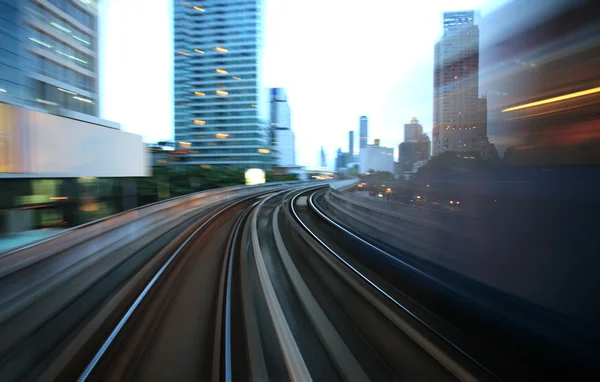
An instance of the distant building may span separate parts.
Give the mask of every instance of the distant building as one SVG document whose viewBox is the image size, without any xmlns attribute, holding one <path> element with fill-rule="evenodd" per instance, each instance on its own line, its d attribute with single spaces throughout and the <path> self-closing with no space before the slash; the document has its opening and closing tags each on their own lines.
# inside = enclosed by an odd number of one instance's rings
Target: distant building
<svg viewBox="0 0 600 382">
<path fill-rule="evenodd" d="M 474 11 L 461 11 L 459 12 L 445 12 L 443 16 L 444 33 L 440 41 L 436 43 L 434 55 L 434 115 L 433 138 L 433 156 L 446 151 L 482 151 L 488 143 L 487 134 L 487 103 L 485 98 L 479 98 L 479 28 L 474 22 Z"/>
<path fill-rule="evenodd" d="M 306 169 L 302 166 L 287 166 L 283 167 L 275 166 L 271 170 L 271 172 L 275 177 L 289 175 L 296 175 L 298 178 L 298 180 L 308 180 L 308 174 Z"/>
<path fill-rule="evenodd" d="M 404 124 L 404 142 L 416 142 L 420 140 L 423 133 L 423 127 L 418 122 L 417 118 L 413 117 L 409 124 Z"/>
<path fill-rule="evenodd" d="M 422 134 L 417 141 L 402 142 L 399 146 L 399 168 L 401 172 L 413 171 L 415 163 L 420 162 L 426 162 L 430 159 L 431 147 L 431 143 L 427 134 Z"/>
<path fill-rule="evenodd" d="M 350 131 L 348 132 L 349 136 L 349 148 L 348 153 L 350 157 L 353 157 L 354 153 L 354 131 Z"/>
<path fill-rule="evenodd" d="M 322 147 L 321 145 L 320 156 L 320 164 L 321 168 L 326 168 L 327 166 L 326 156 L 323 145 Z"/>
<path fill-rule="evenodd" d="M 394 162 L 393 153 L 394 149 L 381 146 L 377 143 L 372 145 L 367 145 L 367 147 L 361 148 L 359 163 L 359 169 L 360 173 L 365 173 L 370 170 L 379 171 L 386 171 L 394 174 Z"/>
<path fill-rule="evenodd" d="M 271 128 L 273 136 L 273 147 L 276 153 L 276 162 L 277 166 L 295 166 L 296 159 L 295 150 L 295 137 L 291 127 L 291 114 L 285 90 L 280 88 L 272 88 L 270 91 L 270 114 Z"/>
<path fill-rule="evenodd" d="M 341 148 L 338 148 L 336 157 L 335 162 L 335 171 L 339 171 L 342 169 L 346 167 L 346 163 L 348 155 L 348 153 L 343 152 Z"/>
<path fill-rule="evenodd" d="M 362 149 L 367 147 L 368 143 L 368 118 L 365 116 L 361 116 L 359 121 L 359 148 Z"/>
</svg>

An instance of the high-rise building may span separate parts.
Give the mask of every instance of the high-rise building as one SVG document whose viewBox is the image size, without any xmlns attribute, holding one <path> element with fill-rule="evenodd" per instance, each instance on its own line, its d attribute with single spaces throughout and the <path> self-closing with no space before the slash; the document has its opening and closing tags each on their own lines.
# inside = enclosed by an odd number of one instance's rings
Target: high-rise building
<svg viewBox="0 0 600 382">
<path fill-rule="evenodd" d="M 399 146 L 399 166 L 402 172 L 413 172 L 416 164 L 424 164 L 430 159 L 431 149 L 431 143 L 427 134 L 422 134 L 418 141 L 402 142 Z"/>
<path fill-rule="evenodd" d="M 239 168 L 254 167 L 267 168 L 272 165 L 270 130 L 267 121 L 267 101 L 262 86 L 260 67 L 262 59 L 262 0 L 213 0 L 201 6 L 183 2 L 174 2 L 174 68 L 175 140 L 191 143 L 191 149 L 186 161 L 187 165 L 224 165 Z"/>
<path fill-rule="evenodd" d="M 295 137 L 291 127 L 291 115 L 286 93 L 284 89 L 280 88 L 272 88 L 270 91 L 270 113 L 271 129 L 273 141 L 272 145 L 275 152 L 277 166 L 294 166 L 296 161 L 295 150 Z"/>
<path fill-rule="evenodd" d="M 35 1 L 31 0 L 15 1 L 0 0 L 0 47 L 4 51 L 0 56 L 0 101 L 20 106 L 42 109 L 51 113 L 108 125 L 113 128 L 119 126 L 88 116 L 97 117 L 99 113 L 98 102 L 98 41 L 96 1 Z"/>
<path fill-rule="evenodd" d="M 136 187 L 132 177 L 148 176 L 147 156 L 141 136 L 119 130 L 119 124 L 98 118 L 98 15 L 95 1 L 53 0 L 0 0 L 0 210 L 5 211 L 0 218 L 0 232 L 17 232 L 38 227 L 72 226 L 137 206 Z"/>
<path fill-rule="evenodd" d="M 482 151 L 488 144 L 486 128 L 487 116 L 486 98 L 479 98 L 478 92 L 479 84 L 479 28 L 474 22 L 474 11 L 461 11 L 459 12 L 445 12 L 443 16 L 444 33 L 440 41 L 436 43 L 434 56 L 434 115 L 433 138 L 433 156 L 446 151 Z"/>
<path fill-rule="evenodd" d="M 349 131 L 349 147 L 348 154 L 350 158 L 352 158 L 354 154 L 354 131 Z"/>
<path fill-rule="evenodd" d="M 366 148 L 368 144 L 368 119 L 365 115 L 360 117 L 359 132 L 359 149 Z"/>
<path fill-rule="evenodd" d="M 418 142 L 421 137 L 423 133 L 423 127 L 419 123 L 417 118 L 413 117 L 409 124 L 404 124 L 404 142 Z"/>
</svg>

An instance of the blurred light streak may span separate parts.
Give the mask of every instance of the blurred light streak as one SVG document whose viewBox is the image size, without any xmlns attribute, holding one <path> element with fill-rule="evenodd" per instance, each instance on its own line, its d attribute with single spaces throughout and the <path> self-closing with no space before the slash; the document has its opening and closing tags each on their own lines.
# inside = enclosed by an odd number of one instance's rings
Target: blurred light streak
<svg viewBox="0 0 600 382">
<path fill-rule="evenodd" d="M 54 22 L 49 23 L 56 28 L 68 33 L 71 33 L 72 31 L 60 25 L 55 22 Z"/>
<path fill-rule="evenodd" d="M 176 53 L 178 53 L 178 54 L 186 56 L 191 56 L 187 53 L 182 51 L 180 51 Z"/>
<path fill-rule="evenodd" d="M 227 49 L 223 47 L 218 46 L 214 48 L 215 51 L 223 53 L 228 52 L 228 49 Z"/>
<path fill-rule="evenodd" d="M 42 103 L 50 105 L 56 106 L 59 105 L 55 102 L 48 101 L 43 99 L 37 98 L 36 101 Z"/>
<path fill-rule="evenodd" d="M 269 149 L 259 148 L 258 151 L 259 153 L 264 154 L 269 154 L 270 152 L 270 150 Z"/>
<path fill-rule="evenodd" d="M 221 90 L 217 90 L 216 93 L 218 95 L 227 95 L 230 94 L 226 91 Z"/>
<path fill-rule="evenodd" d="M 205 12 L 205 9 L 202 8 L 198 6 L 196 6 L 192 7 L 196 10 L 200 11 L 201 12 Z"/>
<path fill-rule="evenodd" d="M 52 46 L 48 44 L 36 39 L 32 37 L 29 37 L 29 41 L 30 40 L 36 43 L 46 47 L 48 48 L 52 48 Z"/>
<path fill-rule="evenodd" d="M 85 64 L 87 64 L 87 61 L 85 61 L 73 56 L 58 50 L 56 50 L 56 52 L 66 57 L 76 60 Z"/>
<path fill-rule="evenodd" d="M 236 76 L 231 77 L 236 80 L 241 80 L 241 78 Z"/>
<path fill-rule="evenodd" d="M 76 96 L 75 96 L 72 98 L 79 100 L 83 102 L 89 103 L 93 103 L 93 101 L 91 101 L 91 100 Z"/>
<path fill-rule="evenodd" d="M 593 94 L 600 92 L 600 86 L 595 88 L 589 89 L 577 92 L 555 97 L 543 100 L 533 102 L 513 107 L 502 110 L 502 112 L 506 112 L 528 108 L 546 104 L 552 103 Z"/>
<path fill-rule="evenodd" d="M 205 121 L 201 120 L 194 120 L 193 123 L 197 125 L 205 125 L 206 123 Z"/>
<path fill-rule="evenodd" d="M 202 92 L 196 91 L 193 93 L 198 96 L 205 96 L 206 94 Z"/>
<path fill-rule="evenodd" d="M 90 42 L 78 37 L 74 35 L 72 35 L 73 38 L 88 45 L 90 45 Z"/>
<path fill-rule="evenodd" d="M 217 137 L 215 138 L 224 139 L 226 138 L 229 137 L 229 134 L 223 133 L 218 133 L 214 135 Z"/>
<path fill-rule="evenodd" d="M 60 88 L 56 88 L 60 91 L 68 93 L 73 95 L 77 95 L 77 93 L 67 90 Z"/>
<path fill-rule="evenodd" d="M 51 197 L 48 199 L 53 200 L 68 200 L 68 197 L 66 196 L 61 196 L 59 197 Z"/>
<path fill-rule="evenodd" d="M 2 88 L 0 88 L 0 92 L 6 93 L 8 91 Z"/>
<path fill-rule="evenodd" d="M 194 49 L 195 52 L 203 54 L 206 53 L 202 50 L 200 49 Z"/>
<path fill-rule="evenodd" d="M 217 67 L 216 72 L 222 74 L 226 74 L 228 73 L 227 70 L 219 68 L 218 69 Z"/>
</svg>

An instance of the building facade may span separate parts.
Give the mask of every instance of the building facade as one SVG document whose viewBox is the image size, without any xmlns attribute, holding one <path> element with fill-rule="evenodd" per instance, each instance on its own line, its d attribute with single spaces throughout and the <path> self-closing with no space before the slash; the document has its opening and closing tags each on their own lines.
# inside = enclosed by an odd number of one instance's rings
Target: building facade
<svg viewBox="0 0 600 382">
<path fill-rule="evenodd" d="M 443 24 L 444 32 L 440 41 L 436 43 L 434 55 L 434 115 L 433 138 L 433 156 L 446 151 L 481 151 L 488 145 L 487 134 L 487 107 L 486 98 L 479 98 L 479 29 L 474 20 L 474 11 L 462 11 L 460 12 L 444 12 L 443 17 Z"/>
<path fill-rule="evenodd" d="M 263 90 L 260 70 L 262 58 L 262 0 L 242 0 L 233 2 L 228 0 L 215 0 L 201 6 L 186 2 L 174 2 L 174 91 L 175 111 L 174 124 L 176 140 L 192 143 L 186 163 L 190 165 L 223 165 L 238 168 L 258 167 L 267 168 L 272 166 L 270 130 L 267 121 L 267 107 L 266 95 Z"/>
<path fill-rule="evenodd" d="M 119 125 L 99 118 L 98 73 L 98 17 L 96 1 L 50 0 L 0 0 L 0 232 L 16 232 L 41 228 L 64 228 L 80 224 L 137 206 L 135 178 L 149 175 L 148 157 L 141 136 L 121 131 Z"/>
<path fill-rule="evenodd" d="M 4 51 L 0 56 L 0 101 L 20 106 L 42 109 L 50 113 L 107 125 L 114 128 L 119 126 L 93 117 L 99 116 L 98 99 L 98 17 L 96 1 L 71 1 L 67 0 L 41 1 L 26 0 L 20 1 L 0 0 L 0 47 Z"/>
<path fill-rule="evenodd" d="M 273 140 L 273 148 L 275 152 L 277 166 L 295 166 L 296 159 L 295 148 L 295 137 L 291 127 L 291 113 L 285 90 L 280 88 L 272 88 L 270 91 L 270 113 L 271 129 Z"/>
<path fill-rule="evenodd" d="M 368 118 L 365 116 L 361 116 L 359 121 L 359 149 L 362 149 L 367 147 L 368 143 Z"/>
<path fill-rule="evenodd" d="M 413 172 L 415 164 L 419 162 L 421 163 L 425 163 L 430 159 L 431 147 L 431 143 L 427 134 L 422 134 L 418 141 L 402 142 L 399 146 L 399 167 L 401 172 Z"/>
<path fill-rule="evenodd" d="M 419 123 L 417 118 L 413 117 L 409 124 L 404 124 L 404 142 L 416 142 L 420 140 L 423 133 L 423 127 Z"/>
</svg>

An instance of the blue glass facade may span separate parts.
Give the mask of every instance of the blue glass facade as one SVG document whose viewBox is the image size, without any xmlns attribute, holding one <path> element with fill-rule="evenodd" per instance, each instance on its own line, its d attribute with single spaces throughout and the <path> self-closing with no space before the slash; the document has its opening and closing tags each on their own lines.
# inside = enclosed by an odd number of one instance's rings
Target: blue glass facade
<svg viewBox="0 0 600 382">
<path fill-rule="evenodd" d="M 0 0 L 0 100 L 9 103 L 24 105 L 30 103 L 32 96 L 32 85 L 27 74 L 26 69 L 29 65 L 29 61 L 23 40 L 26 34 L 19 0 Z"/>
<path fill-rule="evenodd" d="M 97 13 L 95 1 L 52 0 L 48 1 L 22 0 L 0 0 L 0 101 L 17 105 L 45 109 L 53 113 L 61 115 L 70 112 L 76 112 L 94 116 L 98 116 L 98 87 L 97 32 Z"/>
<path fill-rule="evenodd" d="M 268 125 L 262 118 L 266 109 L 266 95 L 261 84 L 260 71 L 262 43 L 262 0 L 214 0 L 197 2 L 174 2 L 174 64 L 175 140 L 191 143 L 191 149 L 185 163 L 191 165 L 224 165 L 240 168 L 254 167 L 267 168 L 272 165 L 272 156 L 268 138 Z"/>
</svg>

